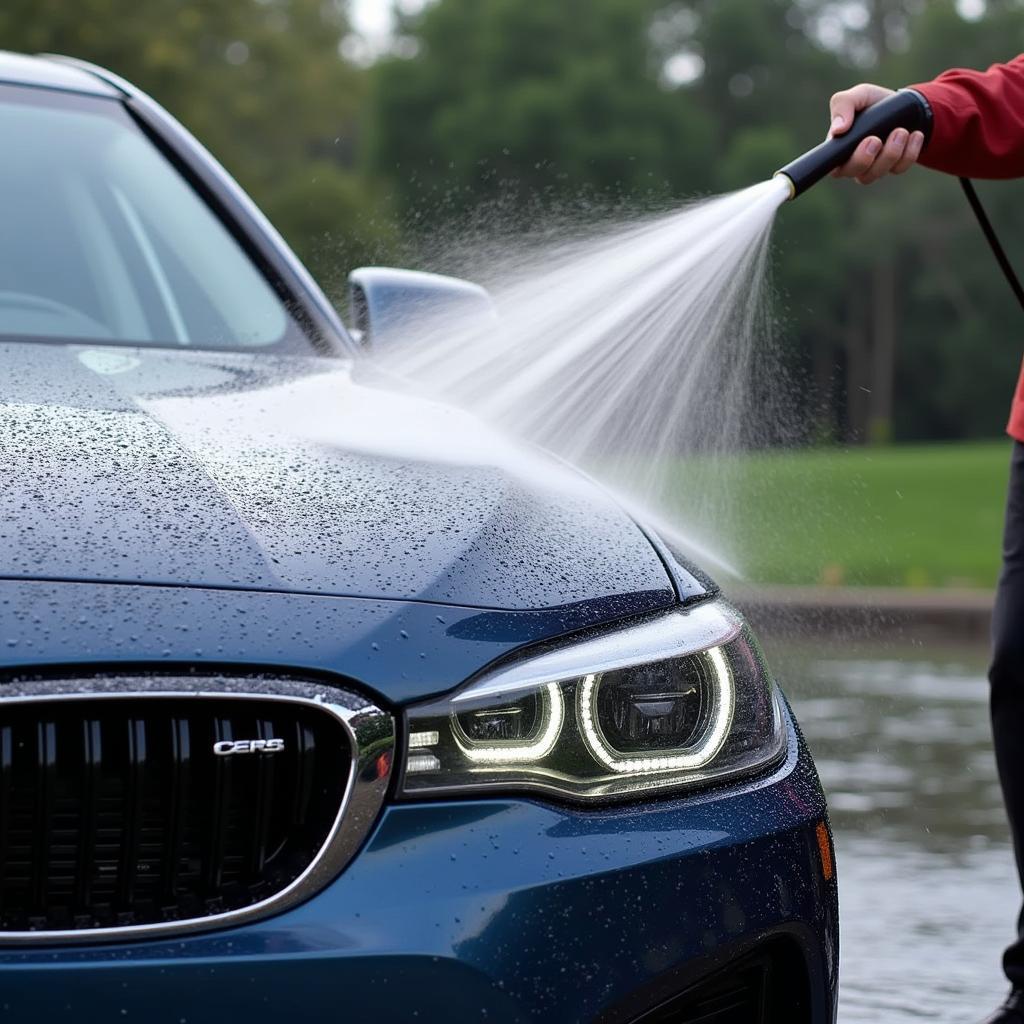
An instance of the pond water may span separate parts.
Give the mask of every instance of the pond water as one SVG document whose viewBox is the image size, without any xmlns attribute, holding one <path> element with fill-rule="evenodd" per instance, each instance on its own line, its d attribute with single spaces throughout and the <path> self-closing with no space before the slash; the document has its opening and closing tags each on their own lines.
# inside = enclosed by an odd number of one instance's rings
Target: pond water
<svg viewBox="0 0 1024 1024">
<path fill-rule="evenodd" d="M 1000 968 L 1001 950 L 1013 937 L 1020 896 L 990 744 L 984 647 L 944 650 L 922 645 L 857 648 L 835 644 L 810 650 L 768 642 L 770 658 L 783 681 L 811 746 L 828 795 L 835 829 L 840 890 L 842 936 L 840 1024 L 900 1024 L 928 1020 L 973 1024 L 991 1011 L 1008 989 Z"/>
</svg>

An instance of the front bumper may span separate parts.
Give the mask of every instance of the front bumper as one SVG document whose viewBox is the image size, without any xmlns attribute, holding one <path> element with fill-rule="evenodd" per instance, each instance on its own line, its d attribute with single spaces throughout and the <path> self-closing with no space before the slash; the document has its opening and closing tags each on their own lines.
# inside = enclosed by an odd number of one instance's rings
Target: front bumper
<svg viewBox="0 0 1024 1024">
<path fill-rule="evenodd" d="M 600 810 L 571 808 L 517 798 L 393 805 L 387 809 L 366 847 L 338 879 L 306 904 L 264 922 L 184 939 L 70 949 L 7 950 L 0 955 L 0 1021 L 145 1021 L 149 1024 L 203 1024 L 250 1018 L 385 1024 L 538 1021 L 625 1024 L 743 954 L 776 940 L 795 950 L 806 970 L 803 999 L 809 1024 L 831 1024 L 835 1014 L 838 933 L 835 882 L 824 880 L 816 832 L 826 810 L 813 766 L 791 726 L 787 762 L 769 778 L 696 796 Z"/>
</svg>

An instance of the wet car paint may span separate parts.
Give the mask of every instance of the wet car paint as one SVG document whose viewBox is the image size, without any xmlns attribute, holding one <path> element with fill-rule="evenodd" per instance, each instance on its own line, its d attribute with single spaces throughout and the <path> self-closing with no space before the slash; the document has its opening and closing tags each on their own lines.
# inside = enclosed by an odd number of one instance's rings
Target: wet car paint
<svg viewBox="0 0 1024 1024">
<path fill-rule="evenodd" d="M 348 365 L 337 360 L 192 354 L 186 352 L 8 343 L 0 347 L 6 378 L 0 389 L 0 451 L 6 483 L 0 494 L 0 576 L 225 586 L 391 599 L 413 599 L 499 609 L 539 609 L 640 593 L 653 595 L 649 607 L 664 607 L 676 599 L 665 566 L 640 529 L 609 499 L 558 464 L 500 442 L 479 445 L 454 410 L 354 383 Z M 316 398 L 317 416 L 296 424 L 296 414 Z"/>
<path fill-rule="evenodd" d="M 660 599 L 661 591 L 535 611 L 495 611 L 449 605 L 274 593 L 253 590 L 9 580 L 0 582 L 0 655 L 8 676 L 37 673 L 62 666 L 114 671 L 129 664 L 148 665 L 153 672 L 188 666 L 201 675 L 206 666 L 234 665 L 240 670 L 278 669 L 297 674 L 329 673 L 351 680 L 390 706 L 446 692 L 488 665 L 522 647 L 590 627 L 608 618 L 621 618 L 649 610 Z"/>
</svg>

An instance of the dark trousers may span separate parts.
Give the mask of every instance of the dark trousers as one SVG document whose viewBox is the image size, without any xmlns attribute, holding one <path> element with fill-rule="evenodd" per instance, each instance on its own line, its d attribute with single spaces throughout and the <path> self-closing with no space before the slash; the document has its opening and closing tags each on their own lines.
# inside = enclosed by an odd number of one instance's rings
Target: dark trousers
<svg viewBox="0 0 1024 1024">
<path fill-rule="evenodd" d="M 1015 441 L 1013 445 L 1005 520 L 1002 568 L 998 584 L 993 615 L 993 651 L 989 677 L 991 685 L 991 713 L 996 761 L 1013 839 L 1018 871 L 1024 881 L 1024 444 Z M 1019 939 L 1006 950 L 1003 961 L 1004 969 L 1013 986 L 1024 989 L 1024 909 L 1017 925 Z"/>
</svg>

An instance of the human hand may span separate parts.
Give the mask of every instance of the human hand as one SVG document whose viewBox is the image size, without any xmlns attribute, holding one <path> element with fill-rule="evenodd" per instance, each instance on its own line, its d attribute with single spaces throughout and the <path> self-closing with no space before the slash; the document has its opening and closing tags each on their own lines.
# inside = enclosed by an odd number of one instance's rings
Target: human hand
<svg viewBox="0 0 1024 1024">
<path fill-rule="evenodd" d="M 834 177 L 852 177 L 862 184 L 869 184 L 889 173 L 901 174 L 907 171 L 919 158 L 924 142 L 924 134 L 919 131 L 908 133 L 906 129 L 896 128 L 884 142 L 875 135 L 863 139 L 847 162 L 832 173 Z M 873 84 L 863 83 L 832 95 L 830 102 L 831 123 L 828 135 L 832 137 L 841 135 L 850 129 L 858 112 L 893 94 L 894 90 Z"/>
</svg>

